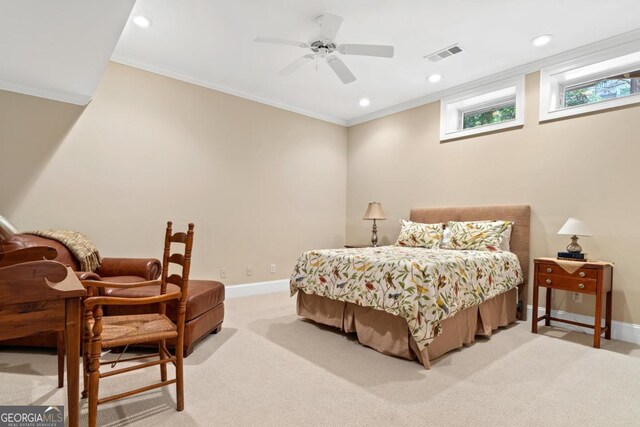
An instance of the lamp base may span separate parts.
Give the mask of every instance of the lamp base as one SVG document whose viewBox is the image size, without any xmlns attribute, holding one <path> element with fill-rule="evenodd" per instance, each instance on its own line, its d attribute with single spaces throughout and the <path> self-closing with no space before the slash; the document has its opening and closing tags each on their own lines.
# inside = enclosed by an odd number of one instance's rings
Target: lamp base
<svg viewBox="0 0 640 427">
<path fill-rule="evenodd" d="M 571 242 L 567 247 L 566 249 L 568 253 L 577 253 L 577 254 L 581 253 L 582 249 L 582 248 L 578 243 L 578 237 L 574 234 L 571 238 Z"/>
<path fill-rule="evenodd" d="M 376 221 L 375 219 L 373 220 L 372 235 L 371 242 L 373 247 L 377 247 L 378 238 L 377 233 L 377 228 Z"/>
</svg>

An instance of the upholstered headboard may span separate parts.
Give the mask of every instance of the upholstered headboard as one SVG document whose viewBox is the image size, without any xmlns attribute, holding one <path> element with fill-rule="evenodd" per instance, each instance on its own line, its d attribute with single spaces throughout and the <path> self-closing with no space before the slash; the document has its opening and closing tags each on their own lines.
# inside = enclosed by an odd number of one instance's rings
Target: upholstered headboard
<svg viewBox="0 0 640 427">
<path fill-rule="evenodd" d="M 502 205 L 500 206 L 455 207 L 421 208 L 411 209 L 410 220 L 414 222 L 429 223 L 444 223 L 448 221 L 504 220 L 514 221 L 510 244 L 511 251 L 518 257 L 523 272 L 524 282 L 519 288 L 519 301 L 521 305 L 519 309 L 519 318 L 524 319 L 526 315 L 527 285 L 529 270 L 530 226 L 530 205 Z"/>
</svg>

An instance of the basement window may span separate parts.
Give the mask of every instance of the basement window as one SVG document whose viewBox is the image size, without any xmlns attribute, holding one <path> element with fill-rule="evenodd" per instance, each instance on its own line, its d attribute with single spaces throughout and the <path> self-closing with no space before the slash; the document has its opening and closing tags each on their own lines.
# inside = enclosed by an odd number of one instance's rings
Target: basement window
<svg viewBox="0 0 640 427">
<path fill-rule="evenodd" d="M 611 54 L 604 53 L 583 58 L 561 66 L 541 71 L 540 96 L 540 121 L 550 120 L 628 105 L 640 102 L 640 52 L 611 57 Z M 601 60 L 607 55 L 609 59 Z"/>
<path fill-rule="evenodd" d="M 441 118 L 440 137 L 441 141 L 448 140 L 505 129 L 522 126 L 523 122 L 524 88 L 524 75 L 515 79 L 511 79 L 484 86 L 441 100 Z"/>
</svg>

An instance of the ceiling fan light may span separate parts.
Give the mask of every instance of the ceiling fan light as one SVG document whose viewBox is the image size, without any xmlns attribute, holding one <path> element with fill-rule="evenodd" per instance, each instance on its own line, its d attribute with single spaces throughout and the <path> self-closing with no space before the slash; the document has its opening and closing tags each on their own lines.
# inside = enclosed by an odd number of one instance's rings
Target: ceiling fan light
<svg viewBox="0 0 640 427">
<path fill-rule="evenodd" d="M 428 77 L 429 82 L 433 83 L 437 83 L 441 81 L 442 79 L 442 75 L 438 74 L 433 74 L 429 76 Z"/>
<path fill-rule="evenodd" d="M 552 40 L 553 36 L 554 35 L 548 34 L 543 34 L 538 36 L 537 36 L 531 40 L 531 44 L 535 47 L 541 47 L 547 44 Z"/>
<path fill-rule="evenodd" d="M 370 100 L 367 98 L 363 98 L 359 100 L 359 105 L 364 108 L 364 107 L 368 107 L 370 104 Z"/>
<path fill-rule="evenodd" d="M 142 28 L 146 28 L 150 27 L 152 23 L 150 19 L 145 16 L 141 15 L 134 15 L 132 19 L 133 22 L 138 26 Z"/>
</svg>

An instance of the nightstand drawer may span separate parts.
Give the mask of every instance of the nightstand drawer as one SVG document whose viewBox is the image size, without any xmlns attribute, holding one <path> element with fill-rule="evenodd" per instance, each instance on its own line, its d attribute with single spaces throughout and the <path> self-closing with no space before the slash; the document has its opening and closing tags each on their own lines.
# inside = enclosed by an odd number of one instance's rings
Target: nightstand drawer
<svg viewBox="0 0 640 427">
<path fill-rule="evenodd" d="M 545 274 L 539 273 L 537 276 L 538 285 L 563 290 L 578 292 L 596 294 L 596 280 L 570 277 L 566 276 Z"/>
<path fill-rule="evenodd" d="M 537 264 L 538 273 L 543 274 L 548 274 L 559 275 L 568 277 L 572 277 L 580 279 L 597 279 L 598 271 L 597 269 L 589 268 L 581 268 L 573 273 L 569 273 L 561 267 L 557 265 L 545 264 Z"/>
</svg>

